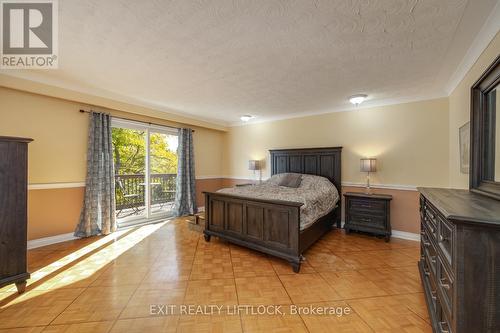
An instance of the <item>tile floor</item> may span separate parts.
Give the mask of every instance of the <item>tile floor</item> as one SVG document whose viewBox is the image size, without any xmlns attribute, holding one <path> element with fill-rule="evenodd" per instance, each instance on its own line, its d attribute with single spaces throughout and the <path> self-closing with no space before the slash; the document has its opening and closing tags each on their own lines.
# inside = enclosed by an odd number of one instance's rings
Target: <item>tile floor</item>
<svg viewBox="0 0 500 333">
<path fill-rule="evenodd" d="M 18 296 L 13 285 L 0 289 L 0 332 L 128 332 L 400 332 L 431 332 L 428 316 L 416 263 L 419 257 L 419 243 L 392 238 L 389 244 L 378 238 L 357 234 L 346 235 L 340 231 L 334 230 L 317 242 L 305 255 L 306 259 L 299 274 L 294 274 L 287 262 L 211 238 L 211 243 L 206 243 L 200 233 L 189 229 L 185 218 L 121 231 L 112 235 L 62 243 L 32 250 L 28 252 L 29 270 L 33 273 L 25 294 Z M 168 315 L 150 315 L 150 306 L 168 304 L 228 305 L 215 315 L 186 315 L 178 312 Z M 243 312 L 236 316 L 231 306 L 238 305 L 280 305 L 284 315 L 255 315 Z M 304 312 L 300 314 L 291 313 L 290 304 L 307 308 L 349 309 L 344 315 L 319 315 Z"/>
</svg>

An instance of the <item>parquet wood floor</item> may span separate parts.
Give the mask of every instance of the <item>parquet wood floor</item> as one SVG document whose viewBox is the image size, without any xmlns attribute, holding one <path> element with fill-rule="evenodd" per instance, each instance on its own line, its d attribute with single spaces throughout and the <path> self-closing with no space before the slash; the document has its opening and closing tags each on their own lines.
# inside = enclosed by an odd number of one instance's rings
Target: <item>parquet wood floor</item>
<svg viewBox="0 0 500 333">
<path fill-rule="evenodd" d="M 125 332 L 334 332 L 431 332 L 417 266 L 419 255 L 419 243 L 392 238 L 390 244 L 371 236 L 333 230 L 305 253 L 305 261 L 299 274 L 295 274 L 285 261 L 212 238 L 207 244 L 199 232 L 189 229 L 185 217 L 157 224 L 119 231 L 112 235 L 72 241 L 30 250 L 28 256 L 29 268 L 32 274 L 25 294 L 18 296 L 13 285 L 0 289 L 0 332 L 33 333 L 43 332 L 90 333 Z M 179 308 L 167 315 L 151 313 L 151 304 L 228 305 L 215 315 L 180 313 Z M 260 315 L 242 312 L 234 313 L 229 309 L 238 305 L 275 305 L 281 307 L 283 314 Z M 348 308 L 349 312 L 341 316 L 291 312 L 290 306 Z"/>
</svg>

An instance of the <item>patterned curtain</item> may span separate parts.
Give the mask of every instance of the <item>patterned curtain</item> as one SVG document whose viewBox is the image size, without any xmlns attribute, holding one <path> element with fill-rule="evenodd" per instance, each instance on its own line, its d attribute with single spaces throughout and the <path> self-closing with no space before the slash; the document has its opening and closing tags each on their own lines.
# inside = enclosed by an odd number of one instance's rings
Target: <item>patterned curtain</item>
<svg viewBox="0 0 500 333">
<path fill-rule="evenodd" d="M 182 216 L 197 213 L 196 199 L 195 180 L 194 157 L 192 130 L 187 128 L 182 128 L 178 130 L 179 141 L 177 153 L 178 157 L 178 167 L 176 183 L 176 188 L 174 208 L 174 216 Z"/>
<path fill-rule="evenodd" d="M 88 141 L 86 185 L 84 203 L 80 217 L 80 221 L 75 231 L 75 237 L 87 237 L 100 234 L 108 234 L 116 230 L 115 211 L 115 187 L 112 148 L 111 125 L 111 115 L 102 113 L 90 112 L 90 119 Z"/>
</svg>

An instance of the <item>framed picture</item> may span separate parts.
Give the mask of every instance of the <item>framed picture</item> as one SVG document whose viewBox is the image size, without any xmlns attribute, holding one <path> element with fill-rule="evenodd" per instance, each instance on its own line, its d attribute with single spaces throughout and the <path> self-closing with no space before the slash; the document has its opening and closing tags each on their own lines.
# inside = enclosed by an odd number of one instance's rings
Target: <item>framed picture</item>
<svg viewBox="0 0 500 333">
<path fill-rule="evenodd" d="M 459 128 L 459 135 L 460 157 L 460 169 L 461 173 L 465 174 L 469 174 L 470 152 L 470 122 L 468 122 Z"/>
</svg>

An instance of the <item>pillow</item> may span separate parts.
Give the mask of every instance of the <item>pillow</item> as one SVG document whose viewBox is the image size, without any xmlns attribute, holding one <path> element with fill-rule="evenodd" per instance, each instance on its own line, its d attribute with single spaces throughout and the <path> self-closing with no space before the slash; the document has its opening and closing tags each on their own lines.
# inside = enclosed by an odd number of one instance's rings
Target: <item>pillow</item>
<svg viewBox="0 0 500 333">
<path fill-rule="evenodd" d="M 267 183 L 274 185 L 278 185 L 281 180 L 285 174 L 283 173 L 279 174 L 276 174 L 271 176 L 266 182 Z"/>
<path fill-rule="evenodd" d="M 300 185 L 302 180 L 302 176 L 301 174 L 293 173 L 287 173 L 282 176 L 282 177 L 278 183 L 278 185 L 293 188 L 298 188 Z"/>
</svg>

